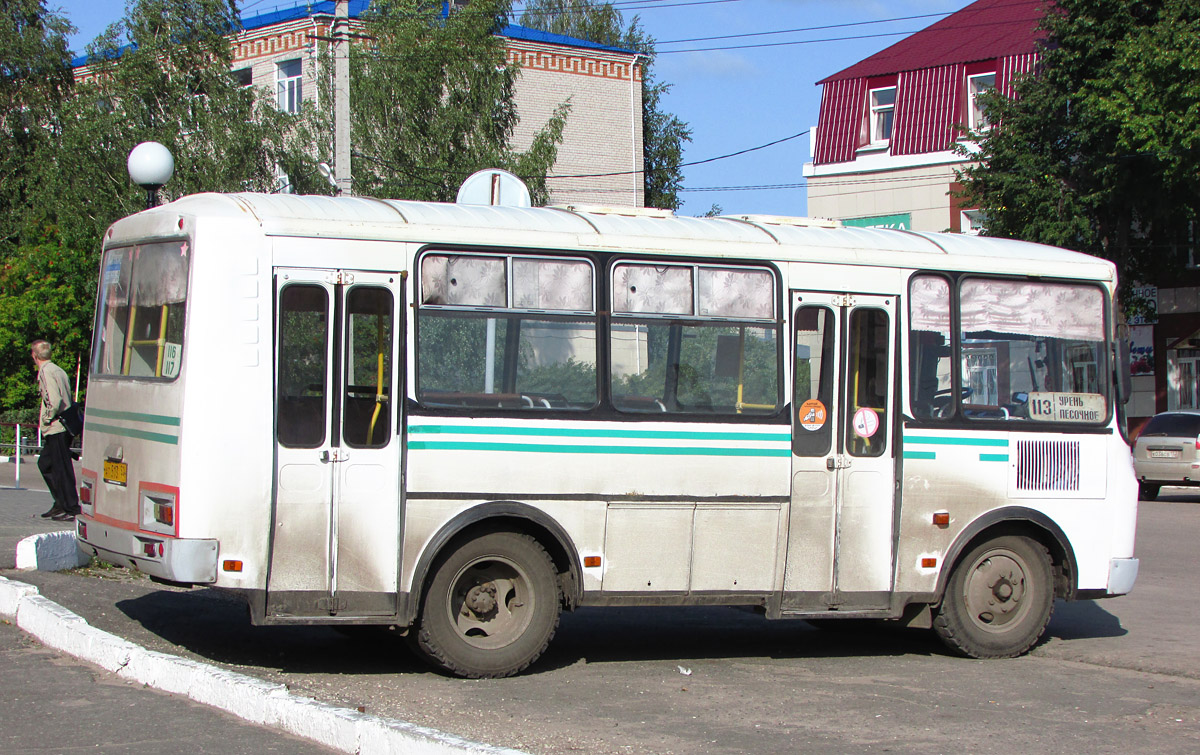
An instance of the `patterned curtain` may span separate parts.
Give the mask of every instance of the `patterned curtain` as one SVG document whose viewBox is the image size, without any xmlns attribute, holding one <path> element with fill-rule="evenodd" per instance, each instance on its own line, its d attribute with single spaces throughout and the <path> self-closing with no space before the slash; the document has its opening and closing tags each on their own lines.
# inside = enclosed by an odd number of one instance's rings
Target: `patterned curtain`
<svg viewBox="0 0 1200 755">
<path fill-rule="evenodd" d="M 996 280 L 973 280 L 963 281 L 960 298 L 961 326 L 963 332 L 991 332 L 1017 334 L 1051 338 L 1098 341 L 1104 341 L 1103 299 L 1099 289 L 1087 286 Z"/>
</svg>

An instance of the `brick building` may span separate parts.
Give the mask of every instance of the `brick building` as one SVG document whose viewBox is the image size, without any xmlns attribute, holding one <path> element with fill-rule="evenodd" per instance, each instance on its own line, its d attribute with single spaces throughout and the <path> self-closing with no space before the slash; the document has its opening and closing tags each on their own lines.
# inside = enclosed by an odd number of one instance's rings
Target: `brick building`
<svg viewBox="0 0 1200 755">
<path fill-rule="evenodd" d="M 501 31 L 509 61 L 522 66 L 515 87 L 515 100 L 520 121 L 514 133 L 513 147 L 525 150 L 559 104 L 569 100 L 571 107 L 549 184 L 551 203 L 642 206 L 644 199 L 642 168 L 642 65 L 638 53 L 510 24 Z M 317 97 L 318 40 L 330 38 L 334 12 L 333 0 L 328 0 L 243 18 L 243 29 L 231 38 L 234 73 L 243 84 L 273 91 L 279 109 L 297 111 L 301 103 Z M 369 0 L 351 0 L 348 7 L 352 26 L 368 6 Z M 84 56 L 73 61 L 78 79 L 85 79 L 92 73 Z"/>
</svg>

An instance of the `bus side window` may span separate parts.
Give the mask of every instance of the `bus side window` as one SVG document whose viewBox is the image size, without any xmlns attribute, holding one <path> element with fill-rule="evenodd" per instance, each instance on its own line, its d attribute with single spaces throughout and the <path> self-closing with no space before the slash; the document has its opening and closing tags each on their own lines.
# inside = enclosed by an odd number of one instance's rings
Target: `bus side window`
<svg viewBox="0 0 1200 755">
<path fill-rule="evenodd" d="M 819 306 L 801 306 L 795 313 L 795 336 L 793 408 L 793 453 L 799 456 L 822 456 L 831 452 L 833 423 L 832 418 L 834 381 L 833 377 L 835 336 L 833 314 L 828 308 Z"/>
<path fill-rule="evenodd" d="M 279 356 L 277 434 L 279 443 L 287 447 L 314 448 L 322 445 L 326 436 L 325 429 L 328 355 L 327 338 L 328 293 L 323 287 L 316 285 L 293 284 L 285 287 L 280 297 L 278 348 Z"/>
<path fill-rule="evenodd" d="M 947 419 L 955 413 L 955 400 L 951 386 L 951 368 L 952 364 L 949 283 L 944 277 L 932 275 L 916 275 L 910 283 L 909 314 L 910 339 L 910 399 L 913 416 L 920 419 Z"/>
</svg>

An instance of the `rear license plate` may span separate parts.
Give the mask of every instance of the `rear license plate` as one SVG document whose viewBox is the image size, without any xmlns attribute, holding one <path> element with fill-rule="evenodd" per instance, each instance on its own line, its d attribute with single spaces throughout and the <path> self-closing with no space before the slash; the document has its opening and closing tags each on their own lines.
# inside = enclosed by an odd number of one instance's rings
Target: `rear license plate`
<svg viewBox="0 0 1200 755">
<path fill-rule="evenodd" d="M 104 461 L 103 472 L 103 480 L 108 483 L 116 484 L 122 486 L 127 486 L 127 463 L 114 461 Z"/>
<path fill-rule="evenodd" d="M 1151 449 L 1148 454 L 1150 458 L 1163 458 L 1176 459 L 1180 458 L 1181 454 L 1180 450 L 1170 449 Z"/>
</svg>

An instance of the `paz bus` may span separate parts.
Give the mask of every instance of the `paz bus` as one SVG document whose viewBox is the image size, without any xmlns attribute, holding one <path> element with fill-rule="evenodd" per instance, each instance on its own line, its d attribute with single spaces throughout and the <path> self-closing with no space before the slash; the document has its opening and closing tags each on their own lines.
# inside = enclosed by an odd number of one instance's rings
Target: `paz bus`
<svg viewBox="0 0 1200 755">
<path fill-rule="evenodd" d="M 1019 656 L 1040 640 L 1056 599 L 1090 599 L 1125 594 L 1134 584 L 1137 493 L 1123 417 L 1113 264 L 1081 254 L 1012 240 L 841 226 L 839 222 L 774 216 L 682 217 L 662 210 L 574 206 L 525 208 L 258 194 L 192 195 L 115 222 L 104 236 L 86 412 L 78 541 L 84 552 L 172 584 L 214 586 L 245 597 L 253 624 L 392 625 L 444 671 L 467 677 L 502 677 L 526 669 L 548 647 L 562 611 L 582 606 L 721 605 L 753 607 L 770 619 L 888 619 L 935 631 L 955 653 L 981 658 Z"/>
</svg>

